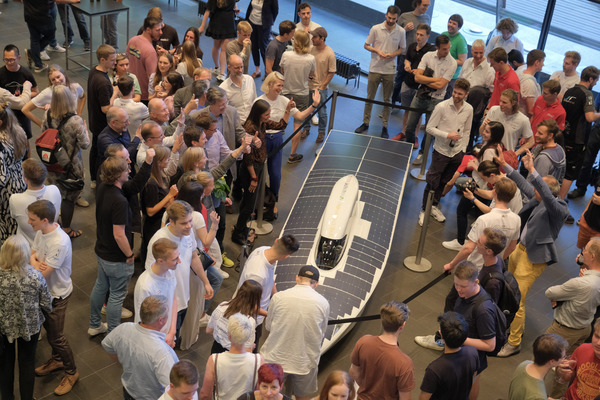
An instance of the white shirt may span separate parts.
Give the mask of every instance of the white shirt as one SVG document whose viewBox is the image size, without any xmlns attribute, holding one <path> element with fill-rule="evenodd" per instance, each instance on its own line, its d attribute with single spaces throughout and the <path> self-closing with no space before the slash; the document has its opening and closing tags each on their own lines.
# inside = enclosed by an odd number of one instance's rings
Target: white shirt
<svg viewBox="0 0 600 400">
<path fill-rule="evenodd" d="M 254 80 L 250 75 L 244 74 L 242 76 L 242 83 L 241 87 L 234 83 L 231 79 L 231 77 L 227 78 L 220 86 L 226 92 L 229 103 L 231 105 L 237 109 L 241 123 L 243 124 L 246 120 L 249 114 L 251 108 L 257 96 L 256 93 L 256 89 Z"/>
<path fill-rule="evenodd" d="M 169 387 L 171 386 L 167 386 L 165 389 L 165 391 L 162 396 L 157 399 L 159 400 L 174 400 L 168 393 Z M 192 400 L 198 400 L 198 393 L 196 390 L 193 395 Z"/>
<path fill-rule="evenodd" d="M 149 117 L 149 112 L 147 106 L 140 102 L 135 102 L 131 99 L 118 98 L 113 101 L 113 106 L 119 107 L 125 110 L 129 117 L 130 124 L 128 128 L 130 135 L 135 135 L 138 127 L 140 125 L 141 121 Z"/>
<path fill-rule="evenodd" d="M 520 82 L 520 94 L 519 101 L 520 111 L 525 114 L 527 107 L 527 98 L 531 98 L 536 99 L 541 95 L 541 88 L 539 84 L 533 75 L 523 73 L 519 76 Z"/>
<path fill-rule="evenodd" d="M 443 58 L 438 58 L 437 51 L 432 51 L 424 54 L 420 62 L 418 68 L 424 71 L 428 67 L 434 71 L 433 77 L 441 77 L 449 81 L 452 79 L 457 67 L 457 61 L 449 54 Z M 431 98 L 442 99 L 445 97 L 447 84 L 444 87 L 431 93 Z"/>
<path fill-rule="evenodd" d="M 38 200 L 48 200 L 53 204 L 56 210 L 55 222 L 58 218 L 61 206 L 61 195 L 59 189 L 54 185 L 46 185 L 42 189 L 34 190 L 28 189 L 22 193 L 15 193 L 10 196 L 9 202 L 10 214 L 18 223 L 17 234 L 20 234 L 25 237 L 31 246 L 33 243 L 36 233 L 28 222 L 28 216 L 27 207 L 32 203 Z"/>
<path fill-rule="evenodd" d="M 32 98 L 33 104 L 37 107 L 43 107 L 51 103 L 52 95 L 52 90 L 53 86 L 49 86 L 41 91 L 38 95 Z M 75 102 L 84 96 L 84 91 L 82 87 L 77 83 L 71 83 L 69 92 L 75 97 Z"/>
<path fill-rule="evenodd" d="M 557 71 L 551 75 L 550 79 L 558 80 L 561 86 L 560 95 L 564 95 L 567 90 L 573 87 L 580 82 L 580 77 L 578 73 L 574 75 L 567 77 L 563 71 Z"/>
<path fill-rule="evenodd" d="M 281 364 L 285 373 L 305 375 L 318 366 L 321 346 L 327 328 L 330 309 L 328 301 L 309 285 L 299 284 L 291 288 L 274 294 L 270 303 L 265 324 L 266 329 L 271 331 L 261 349 L 261 354 L 266 362 Z"/>
<path fill-rule="evenodd" d="M 309 74 L 316 72 L 316 60 L 312 54 L 299 54 L 292 50 L 283 53 L 280 62 L 280 66 L 283 70 L 283 73 L 285 77 L 284 83 L 283 94 L 309 95 Z"/>
<path fill-rule="evenodd" d="M 509 209 L 508 210 L 493 208 L 490 212 L 482 215 L 475 221 L 467 237 L 471 241 L 475 244 L 486 228 L 498 229 L 506 235 L 507 240 L 506 245 L 508 246 L 510 242 L 519 238 L 521 220 L 519 216 Z M 475 249 L 468 258 L 468 261 L 472 261 L 479 270 L 483 267 L 483 256 Z M 497 255 L 503 259 L 505 249 Z"/>
<path fill-rule="evenodd" d="M 462 68 L 459 74 L 459 78 L 467 79 L 472 87 L 477 86 L 481 86 L 487 88 L 491 91 L 493 91 L 493 85 L 495 77 L 495 72 L 494 70 L 485 59 L 476 67 L 474 65 L 474 58 L 468 58 L 463 64 Z"/>
<path fill-rule="evenodd" d="M 142 273 L 137 280 L 134 291 L 134 322 L 138 324 L 141 320 L 140 313 L 141 304 L 147 296 L 156 296 L 158 295 L 166 297 L 168 306 L 168 320 L 161 330 L 161 332 L 168 333 L 171 326 L 172 316 L 172 307 L 177 281 L 174 270 L 169 270 L 162 276 L 155 274 L 151 268 Z"/>
<path fill-rule="evenodd" d="M 529 119 L 522 113 L 520 111 L 510 115 L 506 114 L 500 110 L 500 106 L 492 106 L 486 116 L 492 121 L 497 121 L 503 124 L 505 131 L 502 141 L 507 150 L 516 150 L 520 137 L 529 138 L 533 136 Z"/>
<path fill-rule="evenodd" d="M 257 100 L 259 99 L 264 100 L 269 103 L 270 107 L 270 120 L 275 122 L 279 122 L 283 117 L 288 104 L 290 100 L 286 97 L 279 94 L 274 101 L 269 99 L 266 94 L 262 94 L 264 95 L 259 96 Z M 290 110 L 289 115 L 293 117 L 299 110 L 295 107 Z M 281 132 L 277 130 L 267 129 L 265 133 L 274 133 Z"/>
<path fill-rule="evenodd" d="M 196 249 L 196 240 L 193 232 L 189 235 L 180 238 L 172 234 L 169 229 L 168 225 L 158 230 L 151 239 L 148 246 L 148 250 L 145 266 L 146 270 L 150 269 L 155 260 L 151 250 L 155 241 L 161 238 L 167 238 L 176 243 L 177 243 L 180 254 L 181 263 L 177 265 L 175 272 L 177 282 L 175 290 L 175 297 L 177 300 L 178 312 L 188 307 L 188 302 L 190 298 L 190 272 L 193 253 Z"/>
<path fill-rule="evenodd" d="M 36 259 L 49 265 L 54 270 L 46 279 L 48 286 L 53 298 L 65 298 L 72 293 L 73 287 L 71 277 L 72 249 L 71 240 L 58 224 L 55 229 L 47 234 L 37 231 L 35 237 L 32 248 L 35 252 Z"/>
<path fill-rule="evenodd" d="M 229 352 L 219 353 L 217 358 L 217 354 L 212 354 L 211 356 L 216 369 L 214 376 L 218 378 L 218 395 L 213 398 L 218 399 L 237 399 L 245 393 L 252 391 L 256 388 L 256 383 L 258 380 L 258 369 L 261 365 L 260 355 L 251 353 L 233 354 Z"/>
<path fill-rule="evenodd" d="M 508 53 L 514 49 L 519 50 L 522 54 L 524 50 L 523 44 L 514 34 L 507 40 L 503 39 L 502 34 L 491 38 L 485 50 L 485 56 L 487 56 L 492 50 L 496 48 L 501 47 Z"/>
<path fill-rule="evenodd" d="M 426 128 L 427 133 L 434 135 L 436 139 L 433 146 L 436 151 L 441 154 L 448 157 L 452 157 L 462 151 L 465 151 L 468 144 L 473 115 L 473 107 L 464 100 L 458 111 L 452 98 L 450 98 L 437 104 L 434 109 Z M 448 134 L 452 132 L 458 132 L 461 138 L 455 142 L 448 138 Z"/>
<path fill-rule="evenodd" d="M 213 329 L 213 338 L 223 347 L 229 350 L 231 346 L 231 343 L 228 336 L 228 318 L 223 317 L 228 306 L 229 301 L 225 301 L 218 305 L 211 315 L 207 327 Z M 255 341 L 255 336 L 256 320 L 250 316 L 249 319 L 252 325 L 252 333 L 245 345 L 246 348 L 252 348 Z"/>
<path fill-rule="evenodd" d="M 399 49 L 406 49 L 406 43 L 405 30 L 396 23 L 390 32 L 386 27 L 386 22 L 375 25 L 371 28 L 365 43 L 373 47 L 386 53 L 391 53 L 395 52 Z M 385 59 L 381 58 L 377 53 L 371 51 L 371 60 L 369 68 L 369 72 L 384 74 L 395 74 L 396 70 L 396 57 Z"/>
<path fill-rule="evenodd" d="M 272 290 L 274 282 L 274 269 L 277 264 L 270 264 L 264 254 L 265 250 L 269 249 L 269 246 L 263 246 L 256 249 L 252 252 L 247 260 L 239 279 L 237 290 L 247 280 L 251 279 L 262 285 L 262 292 L 260 306 L 262 309 L 267 310 L 271 297 Z M 257 323 L 259 325 L 263 322 L 264 318 L 263 316 L 258 316 Z"/>
</svg>

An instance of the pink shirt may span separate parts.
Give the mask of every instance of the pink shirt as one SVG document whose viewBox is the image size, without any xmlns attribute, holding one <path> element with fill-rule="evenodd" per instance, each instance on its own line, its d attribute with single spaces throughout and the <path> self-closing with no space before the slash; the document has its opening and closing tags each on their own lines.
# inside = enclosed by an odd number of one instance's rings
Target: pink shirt
<svg viewBox="0 0 600 400">
<path fill-rule="evenodd" d="M 155 72 L 158 60 L 158 56 L 151 42 L 141 35 L 132 37 L 129 41 L 126 52 L 128 56 L 130 64 L 130 72 L 137 76 L 141 89 L 141 100 L 148 100 L 148 89 L 149 77 L 151 73 Z"/>
</svg>

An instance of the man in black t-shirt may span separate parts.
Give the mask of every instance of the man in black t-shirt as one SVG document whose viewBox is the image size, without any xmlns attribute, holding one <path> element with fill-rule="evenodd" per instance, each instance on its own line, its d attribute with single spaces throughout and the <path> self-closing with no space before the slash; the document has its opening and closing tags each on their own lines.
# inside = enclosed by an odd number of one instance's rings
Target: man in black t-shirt
<svg viewBox="0 0 600 400">
<path fill-rule="evenodd" d="M 90 70 L 88 81 L 88 109 L 89 129 L 92 134 L 92 145 L 90 151 L 89 162 L 90 174 L 92 181 L 92 188 L 95 188 L 95 181 L 97 174 L 97 146 L 98 136 L 107 125 L 106 115 L 118 91 L 113 91 L 113 87 L 107 73 L 114 68 L 116 59 L 116 51 L 111 45 L 102 45 L 97 48 L 96 54 L 99 64 Z"/>
<path fill-rule="evenodd" d="M 129 201 L 131 195 L 140 192 L 150 177 L 151 167 L 155 153 L 153 148 L 146 151 L 146 160 L 134 178 L 129 180 L 129 166 L 127 160 L 118 156 L 111 156 L 102 164 L 100 178 L 103 182 L 98 185 L 96 193 L 96 210 L 97 238 L 95 246 L 95 251 L 98 262 L 98 276 L 90 297 L 90 322 L 88 334 L 94 336 L 111 330 L 120 324 L 122 305 L 127 292 L 128 285 L 134 270 L 133 233 L 132 228 L 133 216 Z M 106 310 L 107 323 L 102 323 L 101 312 L 107 292 L 109 292 Z"/>
<path fill-rule="evenodd" d="M 566 112 L 565 128 L 563 132 L 565 145 L 564 148 L 566 156 L 567 164 L 565 175 L 559 194 L 560 198 L 564 199 L 567 194 L 573 181 L 577 179 L 580 170 L 584 159 L 585 149 L 588 141 L 591 128 L 591 123 L 600 119 L 600 113 L 596 112 L 594 106 L 594 100 L 591 90 L 598 81 L 600 74 L 600 70 L 590 65 L 581 72 L 581 81 L 572 88 L 566 91 L 563 97 L 562 105 Z"/>
<path fill-rule="evenodd" d="M 285 52 L 287 44 L 293 37 L 296 29 L 296 24 L 286 19 L 279 24 L 279 35 L 269 42 L 266 49 L 265 70 L 267 75 L 274 71 L 280 72 L 280 62 L 282 54 Z"/>
<path fill-rule="evenodd" d="M 176 29 L 168 24 L 164 23 L 162 11 L 159 7 L 153 7 L 148 12 L 147 17 L 150 17 L 158 19 L 162 22 L 162 32 L 158 40 L 153 40 L 152 44 L 160 55 L 168 51 L 169 53 L 173 54 L 175 50 L 180 44 L 178 34 Z M 144 30 L 141 26 L 138 31 L 137 35 L 142 35 Z"/>
<path fill-rule="evenodd" d="M 440 357 L 429 364 L 426 370 L 421 386 L 421 399 L 429 395 L 431 399 L 442 399 L 465 400 L 469 399 L 469 395 L 479 368 L 479 358 L 477 350 L 472 346 L 464 345 L 468 332 L 469 326 L 461 315 L 453 311 L 449 311 L 438 317 L 441 335 L 445 342 L 444 353 Z"/>
<path fill-rule="evenodd" d="M 18 47 L 12 44 L 8 44 L 4 49 L 3 57 L 5 64 L 0 70 L 0 87 L 4 88 L 17 97 L 21 94 L 24 82 L 28 81 L 32 83 L 31 94 L 32 98 L 39 93 L 36 81 L 33 74 L 28 68 L 24 67 L 19 64 L 20 58 L 20 53 Z M 19 123 L 25 132 L 28 139 L 32 137 L 31 124 L 29 119 L 19 110 L 12 109 Z"/>
</svg>

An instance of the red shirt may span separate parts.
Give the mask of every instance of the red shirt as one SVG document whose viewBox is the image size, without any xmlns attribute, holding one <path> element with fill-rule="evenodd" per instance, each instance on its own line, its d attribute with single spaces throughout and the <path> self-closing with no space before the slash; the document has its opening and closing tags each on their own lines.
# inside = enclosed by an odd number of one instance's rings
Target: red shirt
<svg viewBox="0 0 600 400">
<path fill-rule="evenodd" d="M 497 71 L 495 75 L 494 85 L 494 89 L 489 102 L 488 109 L 495 105 L 499 105 L 500 97 L 502 92 L 507 89 L 512 89 L 519 93 L 520 93 L 520 80 L 518 76 L 515 71 L 511 67 L 507 72 L 502 75 Z"/>
<path fill-rule="evenodd" d="M 577 365 L 575 371 L 576 376 L 573 382 L 567 390 L 566 395 L 566 400 L 593 400 L 600 392 L 600 360 L 595 355 L 591 343 L 584 343 L 577 348 L 572 354 L 571 359 L 577 359 Z"/>
<path fill-rule="evenodd" d="M 537 127 L 540 122 L 546 119 L 551 119 L 555 120 L 558 125 L 560 130 L 563 130 L 565 126 L 566 112 L 558 99 L 552 105 L 548 105 L 544 99 L 540 95 L 536 100 L 534 104 L 533 110 L 533 114 L 531 118 L 531 126 L 534 133 L 537 131 Z"/>
</svg>

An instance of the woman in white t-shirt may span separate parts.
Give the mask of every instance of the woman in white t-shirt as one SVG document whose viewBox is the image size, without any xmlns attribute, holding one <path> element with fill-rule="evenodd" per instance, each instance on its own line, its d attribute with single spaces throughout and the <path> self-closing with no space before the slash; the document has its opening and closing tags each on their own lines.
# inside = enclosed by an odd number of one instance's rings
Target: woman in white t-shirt
<svg viewBox="0 0 600 400">
<path fill-rule="evenodd" d="M 71 83 L 63 68 L 58 65 L 54 64 L 48 68 L 48 77 L 50 86 L 44 89 L 36 96 L 29 101 L 21 110 L 30 120 L 42 128 L 42 120 L 34 115 L 33 110 L 37 108 L 47 110 L 50 105 L 52 97 L 52 87 L 58 85 L 63 85 L 68 87 L 72 95 L 76 100 L 76 111 L 79 116 L 81 116 L 85 103 L 86 96 L 82 87 L 77 83 Z"/>
<path fill-rule="evenodd" d="M 519 95 L 514 89 L 506 89 L 501 94 L 499 105 L 491 107 L 485 119 L 480 128 L 480 135 L 486 128 L 487 124 L 491 121 L 499 121 L 504 127 L 504 136 L 501 142 L 507 150 L 515 151 L 516 155 L 518 156 L 534 145 L 535 141 L 529 119 L 523 113 L 519 111 Z"/>
<path fill-rule="evenodd" d="M 316 61 L 313 55 L 309 53 L 310 49 L 310 39 L 309 34 L 301 30 L 296 30 L 294 35 L 293 50 L 284 52 L 281 58 L 280 65 L 281 71 L 285 78 L 283 90 L 284 96 L 294 100 L 299 111 L 303 111 L 309 107 L 310 103 L 309 78 L 314 76 L 316 69 Z M 308 134 L 308 127 L 305 132 L 292 138 L 292 145 L 290 157 L 288 162 L 293 163 L 301 161 L 302 155 L 296 153 L 301 136 L 305 138 Z M 294 120 L 294 132 L 303 124 L 303 121 Z"/>
<path fill-rule="evenodd" d="M 294 101 L 280 94 L 284 87 L 285 77 L 280 73 L 275 71 L 268 75 L 260 88 L 265 93 L 256 99 L 261 99 L 267 101 L 271 107 L 270 120 L 275 122 L 280 121 L 283 117 L 290 101 Z M 267 164 L 270 185 L 270 189 L 274 195 L 277 202 L 280 185 L 281 175 L 282 152 L 280 151 L 268 159 Z M 295 106 L 290 111 L 290 116 L 294 117 L 295 121 L 304 121 L 315 109 L 315 104 L 320 105 L 320 92 L 317 90 L 312 93 L 312 101 L 311 106 L 300 112 Z M 266 129 L 266 143 L 267 153 L 280 146 L 283 141 L 284 130 L 278 130 Z M 277 216 L 277 206 L 275 203 L 274 213 L 275 219 Z"/>
</svg>

